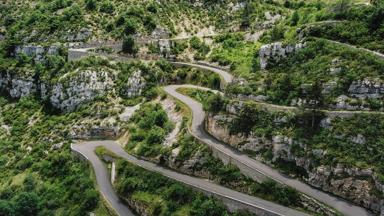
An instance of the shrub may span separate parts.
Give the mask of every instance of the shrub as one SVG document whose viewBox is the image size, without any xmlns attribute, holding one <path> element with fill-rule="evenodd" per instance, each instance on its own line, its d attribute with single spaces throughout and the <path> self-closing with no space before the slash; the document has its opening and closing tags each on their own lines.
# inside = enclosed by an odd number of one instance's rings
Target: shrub
<svg viewBox="0 0 384 216">
<path fill-rule="evenodd" d="M 122 51 L 125 53 L 131 54 L 132 55 L 136 55 L 138 51 L 138 47 L 137 49 L 134 38 L 132 36 L 128 36 L 124 38 L 122 47 Z"/>
<path fill-rule="evenodd" d="M 97 4 L 96 0 L 87 0 L 85 1 L 86 7 L 86 9 L 89 10 L 95 10 L 97 6 Z"/>
</svg>

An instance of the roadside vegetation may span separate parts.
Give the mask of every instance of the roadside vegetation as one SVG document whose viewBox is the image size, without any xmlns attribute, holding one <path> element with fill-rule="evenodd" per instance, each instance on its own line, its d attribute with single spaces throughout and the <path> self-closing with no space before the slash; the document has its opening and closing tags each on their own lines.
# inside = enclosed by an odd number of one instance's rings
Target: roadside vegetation
<svg viewBox="0 0 384 216">
<path fill-rule="evenodd" d="M 172 125 L 166 114 L 162 109 L 160 105 L 151 103 L 152 104 L 144 104 L 134 115 L 130 121 L 129 133 L 130 135 L 125 148 L 132 154 L 160 164 L 180 172 L 200 177 L 208 178 L 220 184 L 239 191 L 285 205 L 297 208 L 304 208 L 301 204 L 300 194 L 296 191 L 288 187 L 280 185 L 273 181 L 267 181 L 260 184 L 243 175 L 238 168 L 232 165 L 225 165 L 218 159 L 214 157 L 212 152 L 207 145 L 201 143 L 192 136 L 187 130 L 188 118 L 184 117 L 182 125 L 182 129 L 178 136 L 178 141 L 171 146 L 167 146 L 163 144 L 165 136 L 169 133 Z M 208 100 L 214 100 L 215 95 L 211 93 Z M 197 91 L 194 95 L 203 95 L 203 92 Z M 178 155 L 173 155 L 176 150 Z M 182 89 L 183 92 L 190 89 Z M 180 106 L 178 110 L 183 109 Z"/>
<path fill-rule="evenodd" d="M 103 211 L 102 199 L 95 187 L 91 172 L 87 164 L 81 161 L 71 153 L 69 146 L 71 142 L 70 134 L 71 126 L 86 118 L 91 118 L 101 113 L 90 112 L 100 106 L 103 102 L 89 106 L 85 106 L 72 113 L 58 115 L 47 112 L 39 101 L 30 97 L 22 99 L 16 102 L 12 102 L 1 96 L 0 101 L 0 126 L 0 163 L 1 167 L 0 196 L 0 215 L 51 215 L 55 214 L 70 215 L 87 215 L 96 209 Z"/>
<path fill-rule="evenodd" d="M 142 209 L 134 209 L 140 214 L 147 213 L 145 214 L 153 216 L 162 215 L 179 215 L 202 216 L 217 215 L 240 216 L 250 216 L 254 214 L 243 211 L 232 213 L 228 211 L 222 202 L 212 197 L 209 197 L 188 187 L 183 184 L 167 178 L 159 174 L 153 172 L 147 171 L 142 168 L 120 159 L 117 162 L 117 177 L 115 185 L 116 190 L 121 198 L 134 207 L 140 206 Z"/>
</svg>

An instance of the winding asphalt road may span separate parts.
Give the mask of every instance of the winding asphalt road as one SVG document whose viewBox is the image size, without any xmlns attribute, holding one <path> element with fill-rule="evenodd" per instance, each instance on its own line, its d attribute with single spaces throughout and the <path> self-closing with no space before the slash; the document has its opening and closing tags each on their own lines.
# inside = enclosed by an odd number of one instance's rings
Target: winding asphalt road
<svg viewBox="0 0 384 216">
<path fill-rule="evenodd" d="M 136 216 L 132 212 L 120 199 L 114 190 L 110 181 L 110 175 L 106 167 L 95 153 L 94 150 L 98 145 L 99 141 L 89 142 L 96 145 L 87 145 L 78 143 L 74 144 L 71 144 L 71 149 L 81 155 L 90 162 L 94 170 L 95 175 L 99 190 L 104 198 L 108 203 L 115 211 L 119 216 Z"/>
<path fill-rule="evenodd" d="M 265 215 L 261 213 L 266 212 L 270 215 L 283 216 L 307 216 L 308 214 L 264 200 L 259 198 L 247 195 L 227 188 L 201 178 L 193 177 L 170 170 L 156 164 L 143 160 L 137 158 L 126 153 L 122 147 L 114 141 L 108 140 L 103 141 L 91 141 L 71 145 L 72 150 L 77 152 L 84 156 L 88 160 L 89 160 L 94 168 L 100 190 L 103 195 L 113 207 L 119 215 L 123 216 L 127 215 L 132 216 L 132 212 L 119 200 L 111 185 L 109 175 L 107 170 L 95 153 L 95 147 L 102 146 L 126 160 L 147 170 L 159 173 L 174 180 L 178 181 L 202 191 L 230 200 L 233 202 L 245 205 L 253 209 L 260 209 L 260 215 Z"/>
<path fill-rule="evenodd" d="M 367 216 L 371 214 L 363 208 L 352 204 L 349 202 L 314 188 L 298 180 L 290 178 L 280 173 L 274 169 L 256 160 L 255 160 L 219 141 L 210 135 L 205 131 L 204 124 L 205 113 L 202 108 L 201 104 L 190 98 L 177 92 L 176 90 L 181 87 L 194 88 L 202 88 L 189 85 L 172 85 L 164 87 L 164 90 L 170 95 L 186 104 L 191 110 L 193 115 L 193 119 L 190 128 L 191 134 L 201 141 L 207 144 L 222 154 L 230 158 L 231 160 L 243 165 L 254 173 L 245 173 L 251 177 L 256 174 L 259 175 L 259 174 L 291 187 L 336 209 L 345 215 L 356 216 Z M 214 67 L 189 63 L 177 62 L 173 62 L 173 64 L 184 66 L 189 66 L 214 72 L 222 76 L 225 83 L 230 83 L 233 79 L 232 75 L 225 71 Z M 106 184 L 99 184 L 101 189 L 105 186 L 107 189 L 106 193 L 102 192 L 106 197 L 110 193 L 114 193 L 112 188 L 107 186 Z M 110 199 L 116 204 L 112 205 L 116 210 L 127 211 L 118 205 L 120 201 L 114 201 L 113 194 Z M 100 179 L 101 183 L 106 183 L 102 181 L 109 181 L 109 177 L 105 177 L 104 180 Z M 99 172 L 97 166 L 91 161 L 96 171 Z"/>
</svg>

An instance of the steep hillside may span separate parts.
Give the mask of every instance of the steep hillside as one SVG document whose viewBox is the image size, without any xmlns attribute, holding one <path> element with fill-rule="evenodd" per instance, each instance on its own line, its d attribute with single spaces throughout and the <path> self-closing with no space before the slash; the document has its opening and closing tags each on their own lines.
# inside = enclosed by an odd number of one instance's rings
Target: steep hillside
<svg viewBox="0 0 384 216">
<path fill-rule="evenodd" d="M 384 124 L 384 3 L 379 0 L 222 0 L 15 0 L 0 2 L 0 215 L 114 215 L 113 210 L 99 193 L 92 167 L 71 153 L 70 145 L 79 140 L 118 139 L 125 152 L 185 175 L 201 177 L 244 194 L 262 198 L 286 208 L 323 215 L 338 215 L 339 211 L 347 215 L 356 209 L 379 215 L 384 215 L 384 166 L 383 162 Z M 173 181 L 120 160 L 115 192 L 138 212 L 150 215 L 204 215 L 203 209 L 214 215 L 248 215 L 248 213 L 231 213 L 220 203 Z M 187 84 L 201 86 L 223 92 L 218 94 L 187 88 L 174 90 L 197 101 L 190 109 L 203 106 L 207 114 L 204 124 L 196 126 L 200 131 L 193 131 L 191 114 L 188 107 L 168 95 L 164 86 Z M 298 187 L 290 187 L 276 180 L 260 180 L 253 176 L 260 174 L 272 179 L 273 175 L 253 169 L 251 174 L 232 161 L 244 159 L 238 155 L 245 156 L 277 173 L 281 172 L 315 191 L 315 197 L 304 195 Z M 219 157 L 209 139 L 222 141 L 221 146 L 233 154 Z M 317 201 L 329 195 L 339 202 L 329 206 Z M 198 139 L 197 132 L 204 134 L 209 133 L 216 138 Z M 234 79 L 230 84 L 219 75 L 223 73 Z M 174 196 L 189 196 L 178 203 Z M 198 116 L 203 123 L 204 113 Z"/>
</svg>

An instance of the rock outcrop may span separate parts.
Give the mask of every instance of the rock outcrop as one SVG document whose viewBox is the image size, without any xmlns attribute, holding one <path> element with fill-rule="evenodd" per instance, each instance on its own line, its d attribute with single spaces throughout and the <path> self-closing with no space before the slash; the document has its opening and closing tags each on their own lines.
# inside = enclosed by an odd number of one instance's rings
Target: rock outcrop
<svg viewBox="0 0 384 216">
<path fill-rule="evenodd" d="M 260 64 L 261 69 L 266 69 L 268 65 L 271 60 L 275 61 L 279 61 L 281 59 L 286 57 L 290 54 L 295 52 L 301 49 L 306 45 L 302 43 L 299 43 L 295 45 L 283 45 L 280 41 L 275 43 L 264 45 L 262 46 L 259 52 Z"/>
<path fill-rule="evenodd" d="M 377 179 L 372 169 L 362 169 L 354 167 L 346 167 L 340 164 L 334 167 L 322 165 L 318 165 L 314 162 L 314 158 L 323 158 L 328 152 L 321 149 L 314 149 L 310 152 L 305 145 L 289 137 L 280 135 L 276 135 L 269 139 L 257 136 L 251 132 L 249 135 L 239 134 L 230 134 L 230 126 L 234 117 L 230 115 L 209 115 L 206 120 L 206 130 L 216 138 L 240 150 L 248 153 L 252 152 L 256 157 L 261 158 L 261 153 L 266 151 L 271 152 L 271 158 L 266 161 L 268 163 L 279 160 L 296 165 L 300 170 L 304 170 L 306 174 L 303 178 L 310 185 L 344 198 L 371 210 L 376 213 L 384 212 L 384 202 L 374 191 L 384 192 L 383 184 Z M 350 140 L 358 145 L 362 145 L 366 142 L 366 138 L 361 135 L 356 135 L 356 137 L 351 137 Z M 332 124 L 331 117 L 326 117 L 320 124 L 324 127 L 331 128 Z M 298 146 L 304 151 L 296 156 L 293 146 Z M 230 107 L 235 114 L 239 107 Z"/>
<path fill-rule="evenodd" d="M 85 41 L 91 37 L 92 35 L 92 31 L 90 29 L 83 27 L 85 28 L 81 28 L 79 31 L 75 32 L 69 32 L 64 38 L 66 41 L 71 42 L 76 42 Z"/>
<path fill-rule="evenodd" d="M 114 85 L 114 79 L 113 75 L 109 72 L 105 71 L 95 71 L 87 70 L 77 72 L 76 75 L 64 78 L 56 84 L 53 85 L 50 98 L 50 102 L 52 106 L 61 110 L 66 111 L 70 111 L 74 110 L 77 106 L 85 102 L 92 101 L 95 97 L 105 95 L 109 91 L 113 89 Z"/>
<path fill-rule="evenodd" d="M 362 79 L 364 80 L 353 81 L 348 90 L 348 92 L 351 96 L 363 99 L 369 98 L 373 98 L 377 99 L 378 98 L 382 98 L 384 95 L 384 83 L 380 80 Z"/>
<path fill-rule="evenodd" d="M 265 28 L 269 28 L 271 27 L 283 17 L 279 14 L 274 14 L 276 15 L 270 14 L 272 13 L 268 11 L 264 13 L 265 19 L 266 20 L 262 23 L 262 27 Z"/>
<path fill-rule="evenodd" d="M 95 118 L 85 119 L 79 122 L 72 126 L 70 130 L 69 135 L 72 139 L 84 140 L 105 139 L 116 139 L 122 135 L 123 131 L 121 128 L 121 124 L 118 122 L 116 117 L 112 116 L 113 117 L 108 117 L 103 119 Z"/>
<path fill-rule="evenodd" d="M 18 75 L 9 73 L 10 72 L 6 72 L 4 73 L 0 73 L 0 91 L 5 93 L 12 97 L 13 98 L 18 98 L 22 97 L 27 96 L 36 92 L 36 86 L 32 77 L 33 76 L 28 76 L 22 77 Z"/>
<path fill-rule="evenodd" d="M 142 76 L 142 72 L 139 70 L 136 71 L 132 73 L 132 74 L 125 85 L 122 93 L 125 97 L 130 98 L 138 96 L 140 96 L 142 92 L 146 85 L 146 83 L 143 77 Z"/>
<path fill-rule="evenodd" d="M 54 83 L 45 82 L 31 75 L 17 75 L 16 73 L 6 72 L 0 72 L 0 92 L 11 97 L 16 99 L 34 94 L 44 100 L 47 100 L 53 107 L 65 112 L 72 111 L 80 105 L 90 101 L 97 97 L 102 96 L 115 91 L 116 83 L 116 72 L 106 68 L 98 70 L 90 69 L 85 69 L 66 74 Z M 145 85 L 145 80 L 141 75 L 141 71 L 137 71 L 131 75 L 124 90 L 126 97 L 135 97 L 141 95 Z"/>
<path fill-rule="evenodd" d="M 15 49 L 15 55 L 18 59 L 19 58 L 23 55 L 33 58 L 35 62 L 41 62 L 49 55 L 59 55 L 59 51 L 60 47 L 57 45 L 53 45 L 48 47 L 44 47 L 39 45 L 24 45 L 22 46 L 17 46 Z"/>
</svg>

